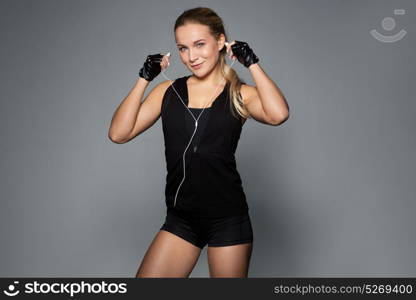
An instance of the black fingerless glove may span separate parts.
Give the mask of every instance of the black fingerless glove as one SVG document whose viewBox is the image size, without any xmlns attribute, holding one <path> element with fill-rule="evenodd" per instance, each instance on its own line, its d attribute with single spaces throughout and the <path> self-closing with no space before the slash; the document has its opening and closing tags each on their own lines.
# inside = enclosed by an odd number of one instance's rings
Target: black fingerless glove
<svg viewBox="0 0 416 300">
<path fill-rule="evenodd" d="M 161 71 L 161 66 L 160 64 L 162 60 L 163 56 L 162 54 L 156 54 L 152 55 L 148 55 L 146 60 L 142 68 L 141 68 L 139 72 L 139 76 L 147 80 L 148 81 L 152 81 Z"/>
<path fill-rule="evenodd" d="M 231 47 L 233 55 L 238 59 L 238 61 L 248 68 L 251 64 L 258 63 L 259 59 L 255 54 L 253 51 L 246 42 L 236 41 L 235 42 Z"/>
</svg>

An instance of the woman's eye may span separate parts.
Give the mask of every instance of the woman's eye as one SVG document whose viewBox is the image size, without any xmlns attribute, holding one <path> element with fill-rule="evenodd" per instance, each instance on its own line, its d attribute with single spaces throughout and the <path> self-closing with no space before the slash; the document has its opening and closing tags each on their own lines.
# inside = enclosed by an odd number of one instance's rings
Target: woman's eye
<svg viewBox="0 0 416 300">
<path fill-rule="evenodd" d="M 202 46 L 206 43 L 198 43 L 197 46 Z M 183 48 L 184 49 L 186 48 L 182 47 L 177 49 L 181 52 L 182 52 Z"/>
</svg>

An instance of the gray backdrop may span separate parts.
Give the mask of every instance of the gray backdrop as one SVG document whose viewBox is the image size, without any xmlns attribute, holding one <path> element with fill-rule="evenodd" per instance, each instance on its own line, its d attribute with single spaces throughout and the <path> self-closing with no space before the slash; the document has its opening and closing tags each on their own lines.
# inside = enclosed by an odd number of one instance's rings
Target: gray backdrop
<svg viewBox="0 0 416 300">
<path fill-rule="evenodd" d="M 2 0 L 0 4 L 1 148 L 0 276 L 92 276 L 133 277 L 146 250 L 163 222 L 165 214 L 164 189 L 166 170 L 161 120 L 148 130 L 127 144 L 113 144 L 107 136 L 111 118 L 116 108 L 134 84 L 139 70 L 148 54 L 172 51 L 171 66 L 165 73 L 171 78 L 191 74 L 180 61 L 173 34 L 174 21 L 183 10 L 201 5 L 211 7 L 223 18 L 230 39 L 247 41 L 259 57 L 261 66 L 283 91 L 290 107 L 291 117 L 283 125 L 275 127 L 249 120 L 244 126 L 236 157 L 250 209 L 255 239 L 249 277 L 304 276 L 416 276 L 415 201 L 416 197 L 415 122 L 415 1 L 263 1 L 219 1 L 22 1 Z M 402 29 L 408 32 L 402 39 L 393 43 L 382 42 L 369 34 L 372 28 L 385 35 L 395 35 Z M 209 277 L 205 247 L 191 277 Z M 236 61 L 235 69 L 247 83 L 254 84 L 249 71 Z M 165 78 L 160 75 L 151 84 L 145 93 Z M 406 14 L 395 14 L 393 9 L 404 9 Z"/>
</svg>

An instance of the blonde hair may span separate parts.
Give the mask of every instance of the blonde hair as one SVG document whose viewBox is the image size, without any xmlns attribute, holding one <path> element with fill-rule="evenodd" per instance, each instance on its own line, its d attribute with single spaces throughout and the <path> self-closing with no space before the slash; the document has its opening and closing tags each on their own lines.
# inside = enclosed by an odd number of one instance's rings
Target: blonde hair
<svg viewBox="0 0 416 300">
<path fill-rule="evenodd" d="M 211 34 L 218 40 L 221 34 L 224 34 L 226 41 L 228 40 L 224 27 L 222 19 L 211 9 L 206 7 L 197 7 L 191 9 L 185 10 L 176 20 L 174 28 L 174 33 L 179 26 L 190 24 L 199 24 L 208 26 Z M 219 63 L 221 71 L 226 80 L 226 82 L 229 86 L 229 99 L 231 99 L 230 104 L 231 111 L 234 117 L 237 117 L 235 113 L 236 112 L 244 119 L 249 118 L 249 114 L 243 105 L 242 97 L 240 92 L 242 84 L 246 83 L 241 80 L 234 69 L 229 67 L 229 66 L 226 62 L 226 47 L 224 46 L 220 51 Z"/>
</svg>

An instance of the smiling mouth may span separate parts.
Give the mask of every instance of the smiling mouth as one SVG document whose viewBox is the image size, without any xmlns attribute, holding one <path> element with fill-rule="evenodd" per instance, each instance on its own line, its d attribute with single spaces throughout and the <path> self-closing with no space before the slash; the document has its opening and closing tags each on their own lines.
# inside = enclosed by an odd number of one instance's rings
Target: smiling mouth
<svg viewBox="0 0 416 300">
<path fill-rule="evenodd" d="M 203 63 L 199 63 L 201 64 L 191 65 L 193 67 L 197 67 L 201 65 Z"/>
</svg>

